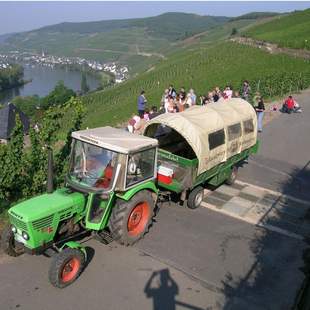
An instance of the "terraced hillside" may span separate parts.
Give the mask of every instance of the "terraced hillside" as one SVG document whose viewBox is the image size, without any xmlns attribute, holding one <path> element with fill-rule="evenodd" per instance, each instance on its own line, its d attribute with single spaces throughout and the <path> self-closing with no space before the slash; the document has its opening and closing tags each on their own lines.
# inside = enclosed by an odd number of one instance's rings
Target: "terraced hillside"
<svg viewBox="0 0 310 310">
<path fill-rule="evenodd" d="M 305 49 L 310 50 L 310 9 L 307 10 L 295 12 L 287 15 L 275 17 L 272 21 L 256 26 L 253 26 L 244 33 L 245 36 L 251 37 L 255 39 L 262 40 L 278 44 L 279 46 L 300 49 Z"/>
<path fill-rule="evenodd" d="M 172 82 L 178 90 L 182 85 L 187 89 L 193 87 L 198 95 L 203 94 L 216 86 L 224 87 L 228 83 L 238 90 L 243 79 L 248 79 L 251 84 L 253 91 L 259 90 L 265 98 L 280 95 L 310 86 L 310 64 L 308 60 L 295 59 L 285 55 L 270 55 L 258 49 L 229 42 L 223 42 L 211 47 L 199 47 L 186 49 L 169 56 L 168 60 L 163 60 L 155 69 L 108 90 L 91 94 L 84 98 L 88 111 L 85 119 L 84 126 L 95 127 L 109 124 L 114 125 L 128 119 L 132 113 L 136 111 L 136 99 L 140 91 L 144 89 L 150 105 L 159 105 L 163 90 Z"/>
</svg>

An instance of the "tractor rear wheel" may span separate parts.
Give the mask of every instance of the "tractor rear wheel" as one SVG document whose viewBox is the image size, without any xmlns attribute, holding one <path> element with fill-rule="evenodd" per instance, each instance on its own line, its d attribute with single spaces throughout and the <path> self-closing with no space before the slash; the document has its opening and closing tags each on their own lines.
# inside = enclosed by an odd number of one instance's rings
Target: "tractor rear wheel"
<svg viewBox="0 0 310 310">
<path fill-rule="evenodd" d="M 85 266 L 85 258 L 83 252 L 77 249 L 66 248 L 58 254 L 52 257 L 52 260 L 49 271 L 49 280 L 52 285 L 59 288 L 63 288 L 73 283 L 79 276 L 83 270 Z"/>
<path fill-rule="evenodd" d="M 150 192 L 146 190 L 142 190 L 133 196 L 129 201 L 117 200 L 112 212 L 109 223 L 109 228 L 114 240 L 118 241 L 119 243 L 127 246 L 132 245 L 143 237 L 148 231 L 152 223 L 152 219 L 154 214 L 155 203 L 152 196 Z"/>
<path fill-rule="evenodd" d="M 5 227 L 1 236 L 1 249 L 8 255 L 14 257 L 16 257 L 24 253 L 24 249 L 23 245 L 15 241 L 14 234 L 12 230 L 12 226 L 10 225 L 9 225 Z"/>
<path fill-rule="evenodd" d="M 233 185 L 235 182 L 237 178 L 238 172 L 238 168 L 237 166 L 233 166 L 232 169 L 231 173 L 228 179 L 226 179 L 225 183 L 228 185 Z"/>
<path fill-rule="evenodd" d="M 200 206 L 204 196 L 204 188 L 201 186 L 197 186 L 197 187 L 193 189 L 190 193 L 188 197 L 187 203 L 187 207 L 191 209 L 195 209 L 199 207 Z"/>
</svg>

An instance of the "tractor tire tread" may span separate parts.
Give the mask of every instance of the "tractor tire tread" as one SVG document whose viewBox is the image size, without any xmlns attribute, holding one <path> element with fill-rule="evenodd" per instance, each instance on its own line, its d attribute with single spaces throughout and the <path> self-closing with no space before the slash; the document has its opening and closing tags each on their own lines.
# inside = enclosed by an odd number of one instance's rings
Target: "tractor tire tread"
<svg viewBox="0 0 310 310">
<path fill-rule="evenodd" d="M 187 204 L 187 206 L 188 208 L 194 210 L 192 209 L 196 209 L 201 205 L 196 206 L 195 204 L 195 200 L 198 193 L 199 195 L 199 192 L 203 191 L 205 189 L 201 186 L 197 186 L 197 187 L 193 189 L 190 193 L 188 197 Z"/>
<path fill-rule="evenodd" d="M 123 245 L 127 246 L 135 244 L 138 241 L 143 238 L 145 234 L 149 231 L 153 221 L 155 204 L 150 192 L 146 190 L 142 190 L 136 194 L 128 201 L 118 200 L 114 208 L 113 208 L 109 223 L 109 228 L 114 240 Z M 128 233 L 126 229 L 124 229 L 125 225 L 127 227 L 128 214 L 137 202 L 147 199 L 151 207 L 151 215 L 142 234 L 136 238 L 131 238 L 127 235 Z"/>
<path fill-rule="evenodd" d="M 63 288 L 71 284 L 72 283 L 79 277 L 85 266 L 85 258 L 83 253 L 79 250 L 78 249 L 66 248 L 61 252 L 53 257 L 52 256 L 52 261 L 50 266 L 48 275 L 50 283 L 54 286 L 58 288 Z M 64 264 L 70 257 L 74 257 L 74 256 L 79 258 L 80 262 L 80 267 L 75 277 L 69 282 L 65 283 L 61 281 L 59 273 L 62 268 Z"/>
</svg>

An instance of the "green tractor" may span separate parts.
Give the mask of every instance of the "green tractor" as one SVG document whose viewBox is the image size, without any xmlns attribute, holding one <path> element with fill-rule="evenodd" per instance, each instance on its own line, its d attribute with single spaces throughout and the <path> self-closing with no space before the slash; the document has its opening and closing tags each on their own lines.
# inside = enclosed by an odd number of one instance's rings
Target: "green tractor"
<svg viewBox="0 0 310 310">
<path fill-rule="evenodd" d="M 18 204 L 8 210 L 10 225 L 4 230 L 1 241 L 4 252 L 11 256 L 17 256 L 25 252 L 32 254 L 42 254 L 53 250 L 56 254 L 52 256 L 52 260 L 49 271 L 49 280 L 56 287 L 63 288 L 75 281 L 85 266 L 87 258 L 86 248 L 76 240 L 89 231 L 105 243 L 115 240 L 124 245 L 132 245 L 144 236 L 148 231 L 155 213 L 155 207 L 159 196 L 166 197 L 174 192 L 191 210 L 199 207 L 203 199 L 205 184 L 217 186 L 224 182 L 232 184 L 236 178 L 239 163 L 258 150 L 256 113 L 246 101 L 239 99 L 232 99 L 228 102 L 221 102 L 205 107 L 192 107 L 184 112 L 171 115 L 167 114 L 159 116 L 148 122 L 143 135 L 135 135 L 120 129 L 105 127 L 72 132 L 73 139 L 69 169 L 64 187 L 53 191 L 51 155 L 49 157 L 48 192 Z"/>
<path fill-rule="evenodd" d="M 5 229 L 2 236 L 2 248 L 9 256 L 17 256 L 25 252 L 32 254 L 40 254 L 52 249 L 59 253 L 52 256 L 49 274 L 49 280 L 54 286 L 62 288 L 70 284 L 79 276 L 85 265 L 87 252 L 84 247 L 73 239 L 87 231 L 92 231 L 96 233 L 96 237 L 105 240 L 110 236 L 122 244 L 127 245 L 132 245 L 146 233 L 152 222 L 158 191 L 154 181 L 156 177 L 157 140 L 147 137 L 130 134 L 122 130 L 109 127 L 105 127 L 84 131 L 74 132 L 70 164 L 65 187 L 54 191 L 50 185 L 47 193 L 20 203 L 9 209 L 10 226 Z M 49 176 L 48 183 L 52 183 Z M 106 230 L 110 231 L 108 236 Z"/>
</svg>

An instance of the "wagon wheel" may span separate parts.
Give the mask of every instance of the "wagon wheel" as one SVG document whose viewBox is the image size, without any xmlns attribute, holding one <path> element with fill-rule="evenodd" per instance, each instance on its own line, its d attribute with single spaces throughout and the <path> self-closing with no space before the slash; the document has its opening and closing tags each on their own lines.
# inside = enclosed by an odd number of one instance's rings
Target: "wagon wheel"
<svg viewBox="0 0 310 310">
<path fill-rule="evenodd" d="M 150 192 L 146 190 L 142 190 L 132 197 L 129 201 L 117 200 L 116 204 L 113 208 L 109 223 L 109 228 L 113 238 L 121 244 L 128 245 L 132 245 L 143 237 L 148 231 L 152 223 L 152 219 L 154 215 L 154 209 L 155 205 L 154 201 Z"/>
<path fill-rule="evenodd" d="M 187 203 L 187 207 L 191 209 L 195 209 L 199 207 L 201 205 L 204 195 L 204 188 L 201 186 L 197 186 L 197 187 L 193 189 L 190 193 L 188 197 Z"/>
<path fill-rule="evenodd" d="M 85 266 L 85 258 L 83 252 L 77 249 L 66 248 L 52 258 L 52 260 L 49 271 L 49 280 L 54 287 L 63 288 L 73 283 L 79 276 L 83 270 Z"/>
<path fill-rule="evenodd" d="M 235 182 L 237 178 L 238 172 L 238 168 L 237 166 L 233 166 L 231 172 L 230 177 L 229 175 L 228 179 L 226 179 L 225 183 L 228 185 L 233 185 Z"/>
</svg>

